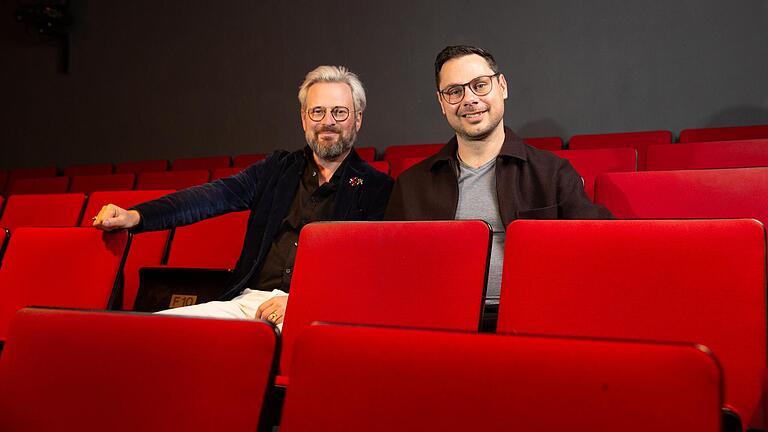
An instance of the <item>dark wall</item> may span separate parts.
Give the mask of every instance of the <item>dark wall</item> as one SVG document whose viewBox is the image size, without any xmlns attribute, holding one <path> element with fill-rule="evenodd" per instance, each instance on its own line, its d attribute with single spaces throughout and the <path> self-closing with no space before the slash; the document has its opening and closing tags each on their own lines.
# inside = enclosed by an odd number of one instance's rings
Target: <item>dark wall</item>
<svg viewBox="0 0 768 432">
<path fill-rule="evenodd" d="M 16 0 L 0 0 L 0 168 L 221 154 L 257 153 L 303 145 L 296 92 L 305 72 L 320 64 L 345 64 L 360 75 L 368 89 L 368 104 L 359 145 L 382 148 L 393 144 L 442 142 L 452 135 L 435 104 L 433 58 L 444 45 L 466 43 L 482 46 L 494 53 L 512 88 L 504 121 L 524 135 L 533 136 L 659 129 L 768 123 L 768 3 L 763 0 L 691 0 L 642 2 L 542 0 L 468 2 L 453 0 L 437 2 L 411 1 L 262 2 L 253 0 L 161 2 L 144 0 L 116 1 L 72 0 L 76 23 L 73 30 L 70 74 L 60 74 L 60 48 L 54 43 L 45 43 L 13 20 Z"/>
</svg>

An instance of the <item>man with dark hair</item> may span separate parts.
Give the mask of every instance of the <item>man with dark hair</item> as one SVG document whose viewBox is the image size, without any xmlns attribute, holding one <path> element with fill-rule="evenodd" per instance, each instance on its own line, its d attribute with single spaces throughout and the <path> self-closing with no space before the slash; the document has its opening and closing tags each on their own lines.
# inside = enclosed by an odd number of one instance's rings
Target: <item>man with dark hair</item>
<svg viewBox="0 0 768 432">
<path fill-rule="evenodd" d="M 94 220 L 92 225 L 105 230 L 127 228 L 136 232 L 167 229 L 192 223 L 229 212 L 250 210 L 244 245 L 229 287 L 222 300 L 164 311 L 160 313 L 228 318 L 265 318 L 279 325 L 283 322 L 300 229 L 309 222 L 333 220 L 374 220 L 382 218 L 392 184 L 392 179 L 374 169 L 360 158 L 353 148 L 362 120 L 366 102 L 363 86 L 355 74 L 340 66 L 321 66 L 308 73 L 299 90 L 300 116 L 307 144 L 303 149 L 291 153 L 280 151 L 230 177 L 176 192 L 126 210 L 111 204 L 104 206 Z"/>
<path fill-rule="evenodd" d="M 591 202 L 585 193 L 581 178 L 568 161 L 548 152 L 530 147 L 503 124 L 504 102 L 507 97 L 507 83 L 491 54 L 480 48 L 469 46 L 449 46 L 439 53 L 435 62 L 436 96 L 442 112 L 456 135 L 435 155 L 413 166 L 399 176 L 392 193 L 385 217 L 390 220 L 426 220 L 483 219 L 493 228 L 493 242 L 487 292 L 487 304 L 498 303 L 500 288 L 505 227 L 514 219 L 582 219 L 613 218 L 608 210 Z"/>
</svg>

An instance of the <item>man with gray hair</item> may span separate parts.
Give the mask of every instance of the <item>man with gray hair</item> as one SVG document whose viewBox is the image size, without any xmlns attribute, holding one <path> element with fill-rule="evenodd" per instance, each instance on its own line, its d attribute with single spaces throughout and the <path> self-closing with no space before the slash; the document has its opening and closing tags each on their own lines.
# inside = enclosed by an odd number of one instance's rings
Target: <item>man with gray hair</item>
<svg viewBox="0 0 768 432">
<path fill-rule="evenodd" d="M 306 224 L 315 221 L 344 220 L 378 220 L 382 218 L 392 185 L 392 179 L 374 169 L 360 158 L 353 148 L 366 104 L 365 92 L 358 76 L 341 66 L 320 66 L 308 73 L 299 90 L 300 116 L 307 144 L 303 149 L 292 152 L 280 151 L 232 176 L 176 192 L 126 210 L 111 204 L 104 206 L 94 219 L 93 225 L 104 230 L 129 229 L 135 233 L 173 228 L 230 212 L 250 210 L 243 249 L 226 293 L 217 301 L 159 312 L 167 314 L 249 319 L 266 319 L 280 326 L 283 322 L 300 229 Z"/>
</svg>

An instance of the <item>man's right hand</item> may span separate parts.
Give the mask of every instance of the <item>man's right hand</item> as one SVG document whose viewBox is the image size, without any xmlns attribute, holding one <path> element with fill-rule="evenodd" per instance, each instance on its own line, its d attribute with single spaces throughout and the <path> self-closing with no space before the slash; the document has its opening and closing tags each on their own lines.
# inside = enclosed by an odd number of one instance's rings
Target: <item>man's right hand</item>
<svg viewBox="0 0 768 432">
<path fill-rule="evenodd" d="M 140 221 L 140 214 L 135 210 L 127 210 L 112 204 L 108 204 L 103 206 L 98 215 L 93 218 L 93 226 L 106 231 L 110 231 L 116 229 L 125 229 L 135 227 Z"/>
</svg>

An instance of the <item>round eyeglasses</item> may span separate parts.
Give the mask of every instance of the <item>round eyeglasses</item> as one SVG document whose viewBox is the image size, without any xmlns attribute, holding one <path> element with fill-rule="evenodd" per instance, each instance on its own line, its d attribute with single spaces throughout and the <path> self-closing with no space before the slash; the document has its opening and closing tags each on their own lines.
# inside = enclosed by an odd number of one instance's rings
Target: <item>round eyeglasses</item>
<svg viewBox="0 0 768 432">
<path fill-rule="evenodd" d="M 484 96 L 490 93 L 493 89 L 492 82 L 492 78 L 497 77 L 501 74 L 500 72 L 495 74 L 486 76 L 480 76 L 464 84 L 459 84 L 450 86 L 443 90 L 440 90 L 439 92 L 444 101 L 450 104 L 457 104 L 462 101 L 465 95 L 465 87 L 468 87 L 476 96 Z"/>
<path fill-rule="evenodd" d="M 317 106 L 319 107 L 314 107 L 307 110 L 307 115 L 312 121 L 319 122 L 323 120 L 325 116 L 327 111 L 330 109 L 332 117 L 339 122 L 343 122 L 349 117 L 350 113 L 350 109 L 346 107 L 342 106 L 337 106 L 330 108 L 323 107 Z"/>
</svg>

